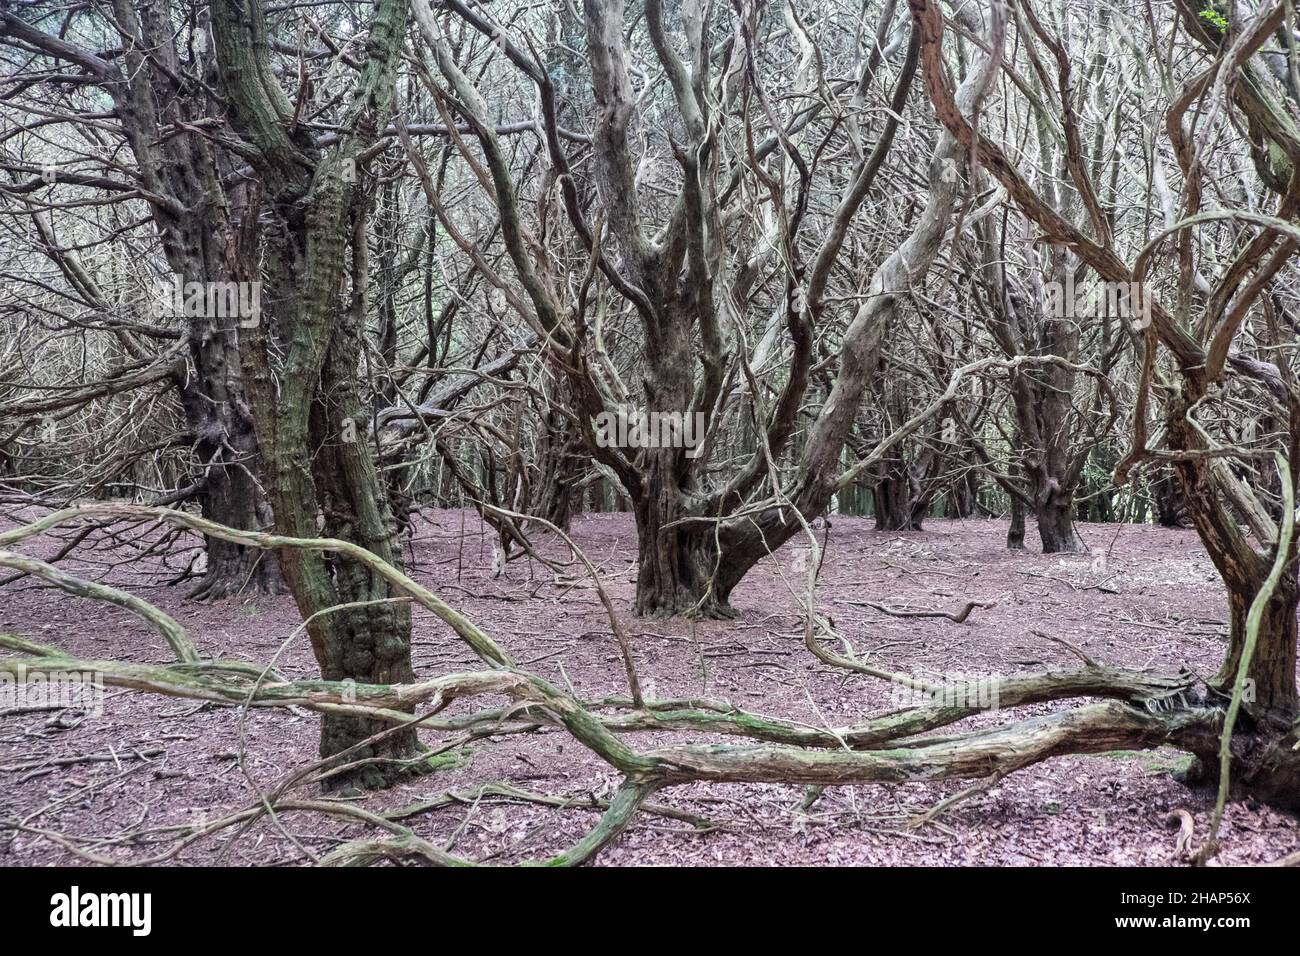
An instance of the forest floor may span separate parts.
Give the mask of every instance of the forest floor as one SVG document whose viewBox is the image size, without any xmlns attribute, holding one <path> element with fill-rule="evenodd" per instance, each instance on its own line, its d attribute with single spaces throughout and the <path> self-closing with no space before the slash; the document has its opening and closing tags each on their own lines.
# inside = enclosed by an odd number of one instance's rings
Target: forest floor
<svg viewBox="0 0 1300 956">
<path fill-rule="evenodd" d="M 1129 525 L 1080 525 L 1091 554 L 1041 555 L 1031 523 L 1024 553 L 1004 549 L 1005 521 L 931 521 L 922 533 L 876 532 L 870 519 L 834 518 L 818 601 L 859 653 L 894 671 L 931 675 L 1002 675 L 1077 665 L 1068 648 L 1033 632 L 1064 638 L 1100 662 L 1174 673 L 1180 666 L 1211 674 L 1221 661 L 1226 609 L 1219 581 L 1193 532 Z M 1190 811 L 1198 840 L 1206 833 L 1213 794 L 1189 790 L 1172 777 L 1188 759 L 1172 749 L 1057 758 L 1018 772 L 917 830 L 908 820 L 964 787 L 960 782 L 836 788 L 802 811 L 803 787 L 773 785 L 697 785 L 662 792 L 655 801 L 720 824 L 703 832 L 678 819 L 641 813 L 596 864 L 1159 865 L 1177 863 L 1169 813 Z M 0 711 L 0 866 L 78 862 L 52 835 L 95 836 L 94 853 L 137 861 L 170 847 L 168 827 L 212 819 L 257 801 L 240 762 L 241 714 L 236 710 L 109 689 L 101 714 Z M 829 669 L 803 649 L 798 605 L 785 583 L 800 555 L 789 547 L 759 564 L 732 596 L 738 620 L 696 623 L 635 618 L 631 613 L 636 539 L 630 515 L 602 514 L 575 518 L 572 536 L 599 567 L 631 640 L 647 696 L 725 698 L 743 709 L 825 725 L 847 724 L 892 706 L 889 684 Z M 473 512 L 429 512 L 406 550 L 415 576 L 490 632 L 519 663 L 589 698 L 624 692 L 623 671 L 604 610 L 576 564 L 563 585 L 543 566 L 521 559 L 493 578 L 491 536 Z M 404 785 L 358 799 L 376 812 L 492 781 L 584 801 L 617 785 L 617 775 L 560 731 L 477 741 L 446 759 L 444 768 Z M 187 585 L 159 586 L 165 576 L 154 558 L 125 561 L 121 543 L 60 565 L 129 589 L 180 619 L 205 654 L 268 662 L 301 621 L 288 595 L 202 604 L 186 600 Z M 166 662 L 168 652 L 156 635 L 125 610 L 73 597 L 26 580 L 0 588 L 0 630 L 59 645 L 78 657 Z M 463 856 L 499 862 L 544 857 L 567 846 L 591 826 L 597 815 L 586 807 L 551 808 L 486 799 L 452 805 L 407 821 L 418 834 Z M 233 829 L 185 848 L 172 863 L 299 864 L 362 832 L 333 818 L 290 813 L 233 837 Z M 264 789 L 316 757 L 318 722 L 312 714 L 260 709 L 243 718 L 246 772 Z M 1300 819 L 1250 802 L 1230 804 L 1221 833 L 1223 864 L 1266 863 L 1300 848 Z M 420 677 L 474 666 L 473 657 L 435 617 L 416 608 L 414 659 Z M 894 617 L 861 602 L 897 609 L 956 611 L 969 600 L 996 602 L 957 624 L 944 619 Z M 305 678 L 317 673 L 306 638 L 299 634 L 279 658 L 282 673 Z M 22 550 L 48 557 L 62 542 L 47 539 Z M 1012 719 L 997 712 L 974 718 L 966 727 Z M 1059 704 L 1016 709 L 1015 717 L 1047 712 Z M 646 748 L 660 735 L 636 734 L 633 743 Z"/>
</svg>

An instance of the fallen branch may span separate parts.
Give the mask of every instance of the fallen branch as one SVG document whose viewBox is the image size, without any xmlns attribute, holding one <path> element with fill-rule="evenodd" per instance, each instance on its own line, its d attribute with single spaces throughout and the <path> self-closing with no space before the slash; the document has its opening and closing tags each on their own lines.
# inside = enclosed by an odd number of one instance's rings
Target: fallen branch
<svg viewBox="0 0 1300 956">
<path fill-rule="evenodd" d="M 958 624 L 964 623 L 971 613 L 977 608 L 987 609 L 996 606 L 996 602 L 988 602 L 968 601 L 958 612 L 897 610 L 875 602 L 844 599 L 835 599 L 834 603 L 838 604 L 865 607 L 869 607 L 890 616 L 902 618 L 943 618 Z"/>
</svg>

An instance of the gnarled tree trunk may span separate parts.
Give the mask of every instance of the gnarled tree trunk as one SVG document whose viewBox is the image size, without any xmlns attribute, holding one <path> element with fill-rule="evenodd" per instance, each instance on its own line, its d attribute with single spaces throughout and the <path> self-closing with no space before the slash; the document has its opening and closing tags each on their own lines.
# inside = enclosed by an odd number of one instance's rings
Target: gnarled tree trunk
<svg viewBox="0 0 1300 956">
<path fill-rule="evenodd" d="M 93 60 L 91 74 L 112 99 L 117 117 L 137 165 L 140 184 L 153 198 L 149 206 L 169 271 L 182 283 L 223 283 L 233 280 L 231 196 L 222 185 L 222 163 L 216 149 L 194 125 L 209 116 L 212 106 L 207 95 L 184 89 L 171 7 L 165 0 L 113 0 L 113 18 L 122 39 L 120 66 Z M 259 457 L 256 437 L 241 386 L 237 324 L 245 317 L 194 315 L 187 319 L 189 363 L 177 365 L 171 377 L 178 394 L 197 462 L 193 491 L 172 497 L 169 503 L 197 498 L 204 516 L 235 529 L 262 530 L 269 522 L 267 503 L 258 483 Z M 205 572 L 192 597 L 219 598 L 247 592 L 275 593 L 283 589 L 275 557 L 235 544 L 207 537 Z M 33 30 L 19 33 L 37 46 L 59 41 Z"/>
<path fill-rule="evenodd" d="M 922 497 L 920 485 L 909 462 L 889 459 L 875 469 L 875 480 L 872 486 L 876 529 L 883 531 L 921 531 L 928 504 Z"/>
<path fill-rule="evenodd" d="M 533 486 L 535 490 L 532 512 L 565 531 L 569 530 L 575 505 L 580 505 L 575 489 L 575 484 L 580 476 L 584 445 L 569 417 L 552 407 L 542 417 L 540 444 L 539 477 Z"/>
<path fill-rule="evenodd" d="M 407 0 L 380 0 L 370 24 L 366 56 L 341 127 L 345 132 L 332 152 L 321 154 L 310 130 L 293 124 L 294 109 L 270 70 L 262 0 L 219 0 L 212 5 L 214 39 L 230 127 L 243 138 L 259 178 L 268 226 L 256 234 L 251 209 L 242 238 L 241 265 L 251 279 L 260 257 L 267 280 L 263 321 L 248 331 L 242 358 L 266 469 L 266 480 L 278 533 L 308 539 L 324 534 L 358 544 L 400 568 L 395 522 L 367 440 L 366 411 L 359 390 L 359 360 L 365 327 L 366 248 L 363 238 L 351 243 L 351 304 L 340 301 L 350 237 L 360 236 L 369 204 L 359 185 L 358 161 L 388 116 L 408 9 Z M 385 580 L 363 565 L 322 552 L 285 548 L 280 555 L 285 577 L 301 612 L 323 677 L 368 683 L 411 680 L 410 613 Z M 419 748 L 414 728 L 399 729 L 373 744 L 360 744 L 385 725 L 336 713 L 322 716 L 321 755 L 366 763 L 329 781 L 332 786 L 383 786 L 412 765 Z"/>
</svg>

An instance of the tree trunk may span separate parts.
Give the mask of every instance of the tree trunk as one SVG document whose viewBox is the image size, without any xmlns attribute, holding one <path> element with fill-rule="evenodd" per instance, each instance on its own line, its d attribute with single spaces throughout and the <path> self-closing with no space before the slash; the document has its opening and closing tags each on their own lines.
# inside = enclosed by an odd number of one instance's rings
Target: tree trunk
<svg viewBox="0 0 1300 956">
<path fill-rule="evenodd" d="M 116 25 L 126 40 L 122 54 L 123 72 L 106 84 L 146 188 L 173 201 L 171 205 L 156 203 L 149 206 L 169 271 L 183 282 L 226 282 L 236 278 L 229 258 L 234 244 L 231 209 L 243 203 L 243 188 L 223 189 L 221 155 L 192 124 L 217 108 L 204 94 L 178 95 L 181 69 L 171 11 L 165 0 L 113 0 Z M 173 376 L 198 461 L 199 487 L 195 495 L 205 517 L 240 530 L 262 530 L 270 523 L 269 509 L 257 481 L 259 458 L 253 423 L 242 394 L 236 318 L 202 315 L 189 317 L 190 365 Z M 244 593 L 278 593 L 284 589 L 274 555 L 207 537 L 205 574 L 191 597 L 213 599 Z"/>
<path fill-rule="evenodd" d="M 837 491 L 842 454 L 859 414 L 862 397 L 879 367 L 881 348 L 905 291 L 923 280 L 939 251 L 957 201 L 967 186 L 961 176 L 946 175 L 947 170 L 965 170 L 967 151 L 947 132 L 939 136 L 929 167 L 929 195 L 913 231 L 873 274 L 866 299 L 849 323 L 841 343 L 839 369 L 827 399 L 811 429 L 801 457 L 798 480 L 790 499 L 806 521 L 823 515 Z M 788 508 L 775 505 L 727 522 L 718 531 L 720 554 L 717 563 L 715 591 L 720 601 L 728 601 L 731 591 L 757 562 L 803 530 Z M 974 109 L 983 93 L 980 75 L 981 68 L 970 70 L 957 93 L 963 109 Z"/>
<path fill-rule="evenodd" d="M 1025 506 L 1018 496 L 1013 494 L 1010 498 L 1010 522 L 1007 535 L 1007 549 L 1012 550 L 1024 550 L 1025 524 Z"/>
<path fill-rule="evenodd" d="M 284 592 L 285 586 L 276 555 L 263 549 L 251 548 L 208 537 L 206 541 L 206 566 L 202 579 L 189 596 L 197 600 L 217 600 L 251 594 L 278 594 Z M 217 467 L 210 471 L 206 487 L 201 495 L 202 513 L 208 519 L 236 529 L 264 530 L 273 524 L 269 506 L 251 475 L 239 469 Z"/>
<path fill-rule="evenodd" d="M 357 544 L 400 568 L 394 519 L 367 440 L 366 413 L 359 386 L 361 338 L 365 333 L 367 264 L 364 226 L 370 203 L 359 177 L 358 158 L 372 143 L 390 108 L 408 9 L 406 0 L 380 0 L 371 19 L 366 56 L 341 127 L 345 132 L 336 148 L 321 154 L 311 133 L 286 121 L 293 113 L 285 93 L 270 78 L 267 31 L 260 0 L 219 0 L 212 4 L 212 26 L 230 125 L 252 149 L 268 206 L 261 217 L 248 210 L 237 257 L 244 279 L 265 274 L 264 320 L 249 330 L 241 352 L 277 532 L 305 539 L 324 534 Z M 283 572 L 304 620 L 322 675 L 328 679 L 383 683 L 411 681 L 409 605 L 367 567 L 324 552 L 287 547 L 280 555 Z M 413 766 L 419 745 L 414 728 L 406 727 L 362 748 L 361 742 L 387 725 L 330 714 L 322 717 L 320 754 L 328 758 L 357 747 L 344 762 L 365 761 L 363 765 L 328 779 L 328 787 L 382 787 Z M 339 293 L 350 277 L 351 301 L 343 304 Z"/>
<path fill-rule="evenodd" d="M 1300 751 L 1296 750 L 1300 706 L 1295 677 L 1297 658 L 1297 605 L 1300 595 L 1293 538 L 1283 573 L 1263 613 L 1243 695 L 1242 711 L 1233 735 L 1230 771 L 1234 793 L 1249 794 L 1277 806 L 1300 810 Z M 1255 552 L 1220 495 L 1210 462 L 1193 459 L 1174 465 L 1190 517 L 1228 592 L 1229 630 L 1227 651 L 1221 668 L 1207 683 L 1225 702 L 1231 696 L 1247 638 L 1246 619 L 1251 606 L 1273 563 L 1273 555 Z M 1199 758 L 1189 775 L 1191 781 L 1218 782 L 1219 734 L 1198 737 L 1187 746 Z M 1199 449 L 1199 438 L 1187 423 L 1185 396 L 1170 401 L 1166 419 L 1170 447 Z M 1293 478 L 1298 455 L 1294 437 L 1300 434 L 1300 407 L 1292 403 L 1289 454 Z"/>
<path fill-rule="evenodd" d="M 877 479 L 872 487 L 876 529 L 882 531 L 921 531 L 926 505 L 921 501 L 918 483 L 907 463 L 898 461 L 885 462 L 877 471 Z"/>
<path fill-rule="evenodd" d="M 644 452 L 646 463 L 644 490 L 633 499 L 633 512 L 637 526 L 639 560 L 635 605 L 637 614 L 658 617 L 688 614 L 709 618 L 735 616 L 728 603 L 729 590 L 720 593 L 718 584 L 712 581 L 717 555 L 713 543 L 711 523 L 682 521 L 689 516 L 674 476 L 680 454 L 673 449 L 648 449 Z"/>
<path fill-rule="evenodd" d="M 1272 806 L 1295 812 L 1300 811 L 1300 733 L 1294 728 L 1288 731 L 1274 727 L 1260 727 L 1244 711 L 1238 720 L 1231 746 L 1230 779 L 1230 797 L 1239 798 L 1248 796 Z M 1221 762 L 1219 752 L 1221 742 L 1219 733 L 1202 732 L 1182 736 L 1177 742 L 1196 756 L 1183 779 L 1189 784 L 1218 788 Z"/>
<path fill-rule="evenodd" d="M 1072 396 L 1075 374 L 1072 370 L 1054 366 L 1015 371 L 1012 376 L 1012 391 L 1024 460 L 1023 469 L 1038 526 L 1043 553 L 1073 553 L 1086 551 L 1073 526 L 1073 495 L 1079 480 L 1086 451 L 1081 453 L 1070 446 L 1070 427 L 1072 416 Z M 1046 351 L 1071 355 L 1077 332 L 1061 332 L 1061 322 L 1049 321 L 1039 331 L 1041 338 L 1054 346 Z"/>
<path fill-rule="evenodd" d="M 339 315 L 322 376 L 322 389 L 311 412 L 312 447 L 319 449 L 312 464 L 324 535 L 357 543 L 395 567 L 402 567 L 396 522 L 376 468 L 365 430 L 366 415 L 357 377 L 364 323 L 357 309 Z M 409 602 L 394 602 L 388 582 L 363 565 L 336 558 L 331 563 L 334 603 L 369 605 L 330 613 L 331 626 L 321 631 L 326 653 L 319 656 L 325 679 L 352 679 L 365 683 L 403 683 L 415 680 L 410 653 L 411 619 Z M 350 761 L 369 759 L 396 761 L 368 766 L 339 780 L 372 788 L 389 784 L 420 747 L 415 729 L 404 729 L 349 756 Z M 322 716 L 320 756 L 329 757 L 392 725 L 337 715 Z"/>
<path fill-rule="evenodd" d="M 1165 470 L 1149 483 L 1154 502 L 1158 526 L 1169 528 L 1180 528 L 1185 527 L 1187 509 L 1180 482 L 1171 471 Z"/>
<path fill-rule="evenodd" d="M 261 465 L 254 423 L 240 383 L 239 353 L 233 330 L 219 326 L 218 321 L 209 318 L 192 321 L 192 356 L 195 374 L 191 382 L 177 383 L 187 421 L 196 439 L 195 450 L 206 476 L 198 496 L 204 517 L 232 528 L 258 530 L 269 528 L 273 522 L 270 507 L 257 480 Z M 206 537 L 207 566 L 201 580 L 190 596 L 198 600 L 215 600 L 247 594 L 277 594 L 286 590 L 275 555 L 262 549 L 246 547 L 212 537 Z"/>
<path fill-rule="evenodd" d="M 1293 571 L 1283 573 L 1285 577 L 1264 609 L 1256 646 L 1248 672 L 1249 691 L 1253 698 L 1252 712 L 1273 717 L 1289 727 L 1297 714 L 1296 659 L 1297 635 L 1297 598 L 1300 594 Z M 1223 664 L 1209 683 L 1229 695 L 1240 664 L 1246 637 L 1246 617 L 1255 595 L 1255 590 L 1229 590 L 1229 628 L 1228 649 Z"/>
<path fill-rule="evenodd" d="M 1074 530 L 1072 496 L 1060 490 L 1058 486 L 1050 485 L 1035 500 L 1035 511 L 1043 554 L 1084 552 L 1087 548 Z"/>
<path fill-rule="evenodd" d="M 539 468 L 540 476 L 536 484 L 537 494 L 534 512 L 564 531 L 569 531 L 575 502 L 574 485 L 579 476 L 583 445 L 581 437 L 573 427 L 570 418 L 553 408 L 549 408 L 543 417 Z"/>
<path fill-rule="evenodd" d="M 1242 708 L 1233 732 L 1229 770 L 1232 796 L 1248 796 L 1285 809 L 1300 810 L 1300 714 L 1295 677 L 1297 637 L 1297 589 L 1294 566 L 1284 576 L 1264 612 L 1242 699 Z M 1255 593 L 1229 589 L 1229 646 L 1222 667 L 1208 682 L 1225 708 L 1232 694 L 1246 636 L 1246 617 Z M 1189 782 L 1218 787 L 1221 741 L 1219 732 L 1198 735 L 1183 743 L 1197 758 L 1187 775 Z"/>
</svg>

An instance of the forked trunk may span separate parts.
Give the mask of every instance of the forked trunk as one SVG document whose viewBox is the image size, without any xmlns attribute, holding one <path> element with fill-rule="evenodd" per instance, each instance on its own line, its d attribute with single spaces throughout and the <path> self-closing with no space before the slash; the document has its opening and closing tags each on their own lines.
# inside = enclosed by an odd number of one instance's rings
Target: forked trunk
<svg viewBox="0 0 1300 956">
<path fill-rule="evenodd" d="M 239 235 L 237 276 L 265 276 L 264 319 L 248 328 L 239 352 L 264 464 L 264 477 L 278 533 L 299 538 L 332 537 L 347 541 L 400 568 L 395 522 L 366 439 L 367 408 L 361 400 L 358 372 L 366 328 L 366 192 L 356 186 L 358 161 L 383 125 L 391 104 L 409 10 L 407 0 L 378 0 L 370 20 L 365 59 L 351 94 L 340 144 L 321 154 L 310 134 L 286 132 L 283 91 L 264 81 L 273 75 L 267 59 L 266 27 L 262 5 L 223 0 L 210 5 L 218 73 L 231 126 L 253 150 L 265 208 L 248 210 Z M 283 572 L 302 615 L 324 678 L 387 683 L 411 680 L 409 604 L 382 578 L 364 565 L 333 553 L 286 547 L 280 554 Z M 414 728 L 403 725 L 376 745 L 360 745 L 379 725 L 329 713 L 322 718 L 321 755 L 329 758 L 357 745 L 347 762 L 368 761 L 347 774 L 331 777 L 326 786 L 386 784 L 410 764 L 419 747 Z M 350 280 L 350 303 L 340 301 L 346 278 Z"/>
</svg>

